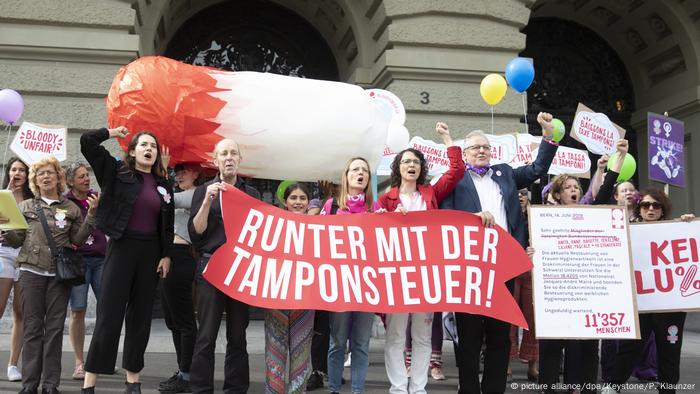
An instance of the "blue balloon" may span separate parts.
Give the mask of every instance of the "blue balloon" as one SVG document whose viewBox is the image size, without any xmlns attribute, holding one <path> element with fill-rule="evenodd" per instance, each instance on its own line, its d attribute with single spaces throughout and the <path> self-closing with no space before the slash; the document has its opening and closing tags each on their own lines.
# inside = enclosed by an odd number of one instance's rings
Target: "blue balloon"
<svg viewBox="0 0 700 394">
<path fill-rule="evenodd" d="M 510 61 L 506 67 L 505 72 L 506 79 L 511 87 L 518 92 L 521 93 L 528 89 L 534 79 L 534 75 L 535 73 L 533 64 L 529 61 L 527 59 L 518 57 Z"/>
</svg>

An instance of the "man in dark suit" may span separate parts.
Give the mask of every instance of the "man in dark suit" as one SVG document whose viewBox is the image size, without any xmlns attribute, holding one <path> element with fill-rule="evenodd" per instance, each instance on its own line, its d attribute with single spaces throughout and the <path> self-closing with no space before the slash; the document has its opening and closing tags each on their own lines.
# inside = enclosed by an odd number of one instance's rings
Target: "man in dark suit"
<svg viewBox="0 0 700 394">
<path fill-rule="evenodd" d="M 539 113 L 537 119 L 542 128 L 543 139 L 540 145 L 536 160 L 530 165 L 514 169 L 507 164 L 490 165 L 491 151 L 489 141 L 482 131 L 473 131 L 465 137 L 463 157 L 467 165 L 467 173 L 452 192 L 442 203 L 440 207 L 444 209 L 453 209 L 474 213 L 481 218 L 484 226 L 491 227 L 497 224 L 509 232 L 525 248 L 528 242 L 523 218 L 520 209 L 518 190 L 527 187 L 537 179 L 546 174 L 555 155 L 558 144 L 552 141 L 553 132 L 552 115 L 547 113 Z M 464 313 L 455 313 L 459 344 L 456 356 L 459 374 L 459 394 L 504 393 L 506 384 L 508 361 L 510 351 L 509 324 L 489 317 Z M 480 386 L 479 379 L 480 352 L 484 338 L 486 344 L 483 377 Z M 512 290 L 512 283 L 508 282 L 508 287 Z"/>
</svg>

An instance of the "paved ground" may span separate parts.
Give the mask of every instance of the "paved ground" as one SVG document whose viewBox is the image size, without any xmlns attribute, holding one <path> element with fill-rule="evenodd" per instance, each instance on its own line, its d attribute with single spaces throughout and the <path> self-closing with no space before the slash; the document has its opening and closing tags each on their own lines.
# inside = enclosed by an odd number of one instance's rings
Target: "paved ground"
<svg viewBox="0 0 700 394">
<path fill-rule="evenodd" d="M 171 375 L 176 368 L 175 357 L 170 335 L 162 321 L 155 320 L 153 327 L 152 334 L 146 356 L 146 366 L 142 373 L 142 388 L 144 393 L 154 394 L 158 393 L 156 389 L 158 382 Z M 250 355 L 251 385 L 249 393 L 263 393 L 264 371 L 264 339 L 262 321 L 253 321 L 248 330 L 248 348 Z M 700 333 L 687 332 L 684 345 L 681 376 L 681 383 L 689 385 L 690 388 L 678 391 L 687 393 L 700 392 Z M 383 360 L 384 339 L 374 337 L 371 342 L 370 363 L 366 385 L 367 393 L 374 394 L 389 392 Z M 445 373 L 448 379 L 442 382 L 430 381 L 426 390 L 430 393 L 455 393 L 457 384 L 457 370 L 455 366 L 451 342 L 444 341 Z M 73 366 L 73 358 L 68 338 L 64 335 L 63 378 L 60 389 L 64 393 L 79 393 L 81 383 L 70 378 Z M 513 364 L 514 378 L 507 391 L 511 393 L 524 392 L 533 393 L 537 392 L 535 386 L 525 380 L 526 365 L 518 362 Z M 97 393 L 124 393 L 124 374 L 118 373 L 117 375 L 100 377 Z M 222 386 L 223 374 L 223 353 L 225 344 L 220 339 L 217 345 L 217 366 L 215 377 L 218 386 Z M 20 389 L 20 383 L 6 382 L 3 368 L 0 372 L 0 393 L 17 393 Z M 0 365 L 6 365 L 8 356 L 9 336 L 3 332 L 0 336 Z M 652 389 L 643 390 L 637 389 L 624 391 L 631 393 L 651 393 L 656 391 Z M 349 370 L 345 370 L 345 377 L 349 378 Z M 326 390 L 317 390 L 318 394 Z M 221 333 L 219 339 L 224 337 Z"/>
</svg>

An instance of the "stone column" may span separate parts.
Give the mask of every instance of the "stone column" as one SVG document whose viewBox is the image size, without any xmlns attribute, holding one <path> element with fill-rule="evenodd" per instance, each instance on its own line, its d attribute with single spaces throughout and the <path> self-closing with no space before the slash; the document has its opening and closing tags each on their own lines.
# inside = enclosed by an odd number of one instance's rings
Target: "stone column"
<svg viewBox="0 0 700 394">
<path fill-rule="evenodd" d="M 449 123 L 456 139 L 474 129 L 481 129 L 488 133 L 492 131 L 490 107 L 481 98 L 479 88 L 482 78 L 490 73 L 504 74 L 505 65 L 525 47 L 525 36 L 520 31 L 527 23 L 531 11 L 526 7 L 531 1 L 504 0 L 446 1 L 441 2 L 384 0 L 379 7 L 367 7 L 375 44 L 375 60 L 366 82 L 371 85 L 390 90 L 401 98 L 407 110 L 407 126 L 412 136 L 417 135 L 435 139 L 434 124 L 439 120 Z M 522 97 L 510 88 L 503 101 L 495 107 L 495 133 L 523 132 L 525 126 L 519 122 L 523 112 Z"/>
</svg>

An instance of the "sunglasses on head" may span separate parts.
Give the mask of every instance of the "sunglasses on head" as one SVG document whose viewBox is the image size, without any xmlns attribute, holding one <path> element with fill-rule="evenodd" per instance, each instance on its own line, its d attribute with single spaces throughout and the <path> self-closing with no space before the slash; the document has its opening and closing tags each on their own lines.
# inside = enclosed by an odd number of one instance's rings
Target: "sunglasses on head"
<svg viewBox="0 0 700 394">
<path fill-rule="evenodd" d="M 656 202 L 643 201 L 639 203 L 640 207 L 640 208 L 647 209 L 653 208 L 656 209 L 661 209 L 664 207 L 660 204 L 662 203 Z"/>
</svg>

